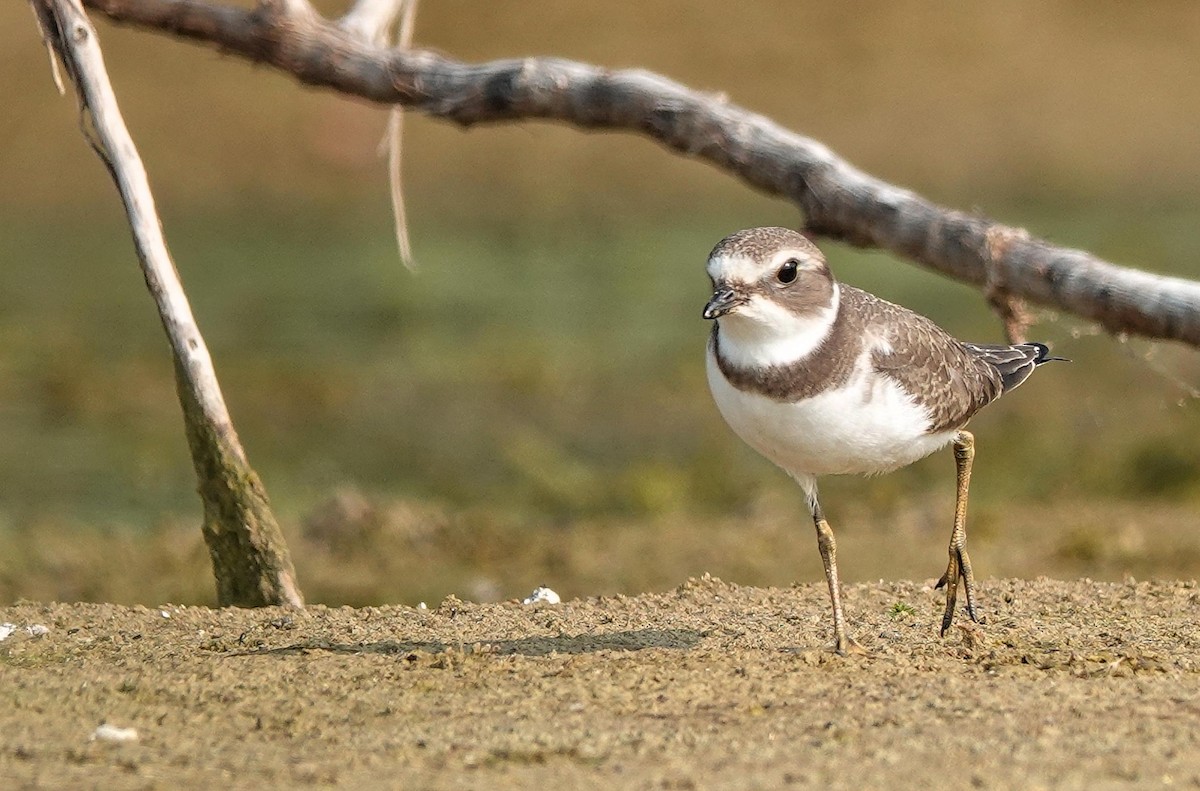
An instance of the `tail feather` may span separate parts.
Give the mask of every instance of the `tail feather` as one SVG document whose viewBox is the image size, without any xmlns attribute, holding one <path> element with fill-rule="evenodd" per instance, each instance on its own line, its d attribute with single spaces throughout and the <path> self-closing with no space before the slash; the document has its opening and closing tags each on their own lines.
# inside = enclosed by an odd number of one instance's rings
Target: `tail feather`
<svg viewBox="0 0 1200 791">
<path fill-rule="evenodd" d="M 1023 383 L 1038 365 L 1054 361 L 1069 361 L 1064 358 L 1050 356 L 1048 347 L 1044 344 L 1031 342 L 1013 345 L 994 345 L 963 343 L 964 348 L 974 356 L 995 368 L 1001 376 L 1003 392 L 1008 392 Z"/>
</svg>

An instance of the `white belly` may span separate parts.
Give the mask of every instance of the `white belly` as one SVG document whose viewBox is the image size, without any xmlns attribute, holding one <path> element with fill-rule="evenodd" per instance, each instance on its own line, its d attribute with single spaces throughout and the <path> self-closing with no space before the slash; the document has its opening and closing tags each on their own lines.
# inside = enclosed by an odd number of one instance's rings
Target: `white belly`
<svg viewBox="0 0 1200 791">
<path fill-rule="evenodd" d="M 707 362 L 708 381 L 718 409 L 731 427 L 746 443 L 794 477 L 801 478 L 827 474 L 883 473 L 905 466 L 949 444 L 956 433 L 952 430 L 928 435 L 928 415 L 897 384 L 885 377 L 869 376 L 865 362 L 843 387 L 792 403 L 776 401 L 765 396 L 736 389 L 721 375 L 710 343 Z"/>
</svg>

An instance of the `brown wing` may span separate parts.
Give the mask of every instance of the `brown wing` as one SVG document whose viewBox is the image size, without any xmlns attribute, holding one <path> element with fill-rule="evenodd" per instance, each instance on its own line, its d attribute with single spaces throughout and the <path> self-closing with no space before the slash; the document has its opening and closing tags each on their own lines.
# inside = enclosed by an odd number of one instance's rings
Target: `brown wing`
<svg viewBox="0 0 1200 791">
<path fill-rule="evenodd" d="M 984 406 L 999 397 L 1005 389 L 1001 373 L 931 321 L 907 309 L 843 284 L 841 290 L 843 309 L 861 317 L 863 335 L 873 335 L 886 342 L 871 355 L 875 369 L 891 378 L 929 411 L 931 424 L 928 432 L 933 433 L 961 427 Z"/>
</svg>

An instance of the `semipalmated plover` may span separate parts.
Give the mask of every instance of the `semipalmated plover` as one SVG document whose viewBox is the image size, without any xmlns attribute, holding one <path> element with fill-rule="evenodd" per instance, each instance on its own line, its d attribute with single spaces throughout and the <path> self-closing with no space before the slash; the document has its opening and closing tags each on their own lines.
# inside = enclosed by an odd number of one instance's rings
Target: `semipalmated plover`
<svg viewBox="0 0 1200 791">
<path fill-rule="evenodd" d="M 973 573 L 965 545 L 965 516 L 975 439 L 963 427 L 979 409 L 1024 382 L 1038 365 L 1053 360 L 1043 344 L 979 345 L 960 342 L 925 317 L 835 280 L 821 251 L 805 236 L 787 228 L 765 227 L 738 231 L 716 244 L 706 266 L 714 288 L 702 316 L 715 322 L 707 347 L 707 378 L 720 413 L 743 440 L 794 478 L 805 492 L 814 523 L 832 602 L 836 651 L 843 653 L 861 650 L 847 633 L 841 604 L 834 536 L 817 499 L 817 476 L 833 474 L 877 474 L 899 469 L 952 443 L 957 467 L 957 494 L 947 569 L 936 586 L 947 588 L 941 635 L 951 626 L 960 579 L 964 586 L 968 616 L 978 622 Z"/>
</svg>

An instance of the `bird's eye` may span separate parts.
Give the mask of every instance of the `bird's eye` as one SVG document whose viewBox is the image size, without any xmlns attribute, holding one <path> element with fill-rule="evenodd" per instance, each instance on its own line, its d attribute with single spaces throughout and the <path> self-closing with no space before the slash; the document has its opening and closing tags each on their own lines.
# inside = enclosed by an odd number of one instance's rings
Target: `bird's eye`
<svg viewBox="0 0 1200 791">
<path fill-rule="evenodd" d="M 777 279 L 782 283 L 789 284 L 796 280 L 799 263 L 796 259 L 788 259 L 777 272 Z"/>
</svg>

